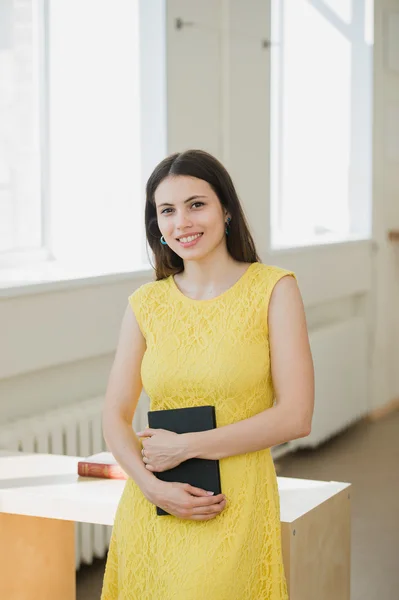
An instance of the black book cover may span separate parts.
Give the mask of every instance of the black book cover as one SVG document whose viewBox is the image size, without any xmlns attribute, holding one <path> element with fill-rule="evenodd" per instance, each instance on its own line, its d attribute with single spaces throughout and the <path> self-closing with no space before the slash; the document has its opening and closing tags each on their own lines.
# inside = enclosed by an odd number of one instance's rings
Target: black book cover
<svg viewBox="0 0 399 600">
<path fill-rule="evenodd" d="M 179 434 L 204 431 L 216 428 L 215 406 L 199 406 L 186 408 L 152 411 L 148 412 L 148 422 L 150 428 L 172 431 Z M 171 469 L 160 473 L 154 473 L 161 481 L 187 483 L 193 486 L 212 492 L 216 495 L 221 493 L 220 473 L 218 460 L 192 458 Z M 157 515 L 166 515 L 169 513 L 156 506 Z"/>
</svg>

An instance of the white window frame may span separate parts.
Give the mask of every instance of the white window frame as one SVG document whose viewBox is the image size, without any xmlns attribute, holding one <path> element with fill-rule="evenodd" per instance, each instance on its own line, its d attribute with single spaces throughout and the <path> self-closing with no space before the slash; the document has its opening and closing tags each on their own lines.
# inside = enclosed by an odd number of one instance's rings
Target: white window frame
<svg viewBox="0 0 399 600">
<path fill-rule="evenodd" d="M 271 133 L 270 156 L 270 212 L 269 253 L 275 254 L 301 248 L 366 240 L 370 240 L 372 236 L 372 98 L 372 76 L 370 72 L 370 112 L 369 153 L 370 185 L 366 219 L 364 223 L 364 206 L 359 205 L 358 198 L 350 197 L 348 198 L 351 221 L 362 222 L 362 231 L 358 232 L 351 231 L 343 236 L 336 232 L 319 235 L 303 236 L 296 239 L 290 239 L 283 233 L 281 219 L 282 204 L 281 187 L 283 156 L 282 138 L 283 118 L 281 106 L 281 77 L 284 48 L 282 41 L 283 35 L 281 29 L 282 25 L 281 13 L 284 9 L 284 2 L 291 2 L 296 0 L 271 0 L 271 31 L 272 43 L 271 47 L 270 104 L 270 129 Z M 373 43 L 373 0 L 362 0 L 365 5 L 365 36 L 372 49 Z M 322 8 L 326 11 L 324 15 L 326 19 L 337 17 L 327 5 Z M 314 8 L 318 8 L 318 4 L 314 2 Z"/>
<path fill-rule="evenodd" d="M 37 46 L 33 48 L 37 61 L 36 65 L 39 71 L 39 91 L 43 96 L 43 102 L 37 98 L 37 103 L 40 111 L 38 116 L 39 130 L 39 168 L 38 177 L 40 181 L 40 187 L 39 191 L 40 201 L 40 207 L 39 205 L 41 226 L 40 231 L 40 244 L 34 248 L 16 248 L 0 252 L 0 273 L 6 269 L 18 268 L 23 265 L 30 265 L 50 259 L 46 237 L 44 213 L 46 209 L 46 179 L 44 163 L 46 159 L 45 144 L 44 139 L 46 128 L 46 117 L 45 106 L 47 106 L 47 94 L 45 52 L 47 25 L 45 6 L 46 0 L 32 0 L 32 9 L 37 11 L 35 16 L 38 28 Z"/>
<path fill-rule="evenodd" d="M 52 244 L 51 219 L 50 176 L 49 162 L 51 159 L 49 137 L 49 64 L 48 60 L 49 28 L 49 0 L 39 0 L 41 13 L 42 31 L 40 53 L 41 67 L 41 90 L 42 94 L 41 111 L 41 171 L 42 247 L 31 251 L 11 251 L 0 255 L 0 290 L 22 285 L 32 285 L 39 282 L 46 283 L 76 279 L 77 280 L 109 277 L 113 278 L 120 273 L 122 277 L 134 272 L 136 268 L 107 271 L 96 267 L 92 268 L 86 266 L 83 270 L 77 264 L 76 269 L 59 264 L 55 261 L 51 251 Z M 150 3 L 145 0 L 138 0 L 139 4 L 140 53 L 141 123 L 141 164 L 142 182 L 146 181 L 155 165 L 165 156 L 167 143 L 166 118 L 166 13 L 165 0 L 154 0 Z M 150 268 L 144 231 L 144 185 L 142 191 L 139 218 L 142 225 L 141 261 L 137 267 L 138 271 L 146 272 Z"/>
</svg>

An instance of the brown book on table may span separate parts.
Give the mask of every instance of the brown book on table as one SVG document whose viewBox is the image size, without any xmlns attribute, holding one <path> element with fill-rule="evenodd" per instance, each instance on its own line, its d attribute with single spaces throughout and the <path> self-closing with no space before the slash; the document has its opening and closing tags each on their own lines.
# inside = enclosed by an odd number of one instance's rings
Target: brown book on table
<svg viewBox="0 0 399 600">
<path fill-rule="evenodd" d="M 112 479 L 121 479 L 125 480 L 129 477 L 117 462 L 111 452 L 102 452 L 90 456 L 78 462 L 78 474 L 83 477 L 103 478 Z"/>
</svg>

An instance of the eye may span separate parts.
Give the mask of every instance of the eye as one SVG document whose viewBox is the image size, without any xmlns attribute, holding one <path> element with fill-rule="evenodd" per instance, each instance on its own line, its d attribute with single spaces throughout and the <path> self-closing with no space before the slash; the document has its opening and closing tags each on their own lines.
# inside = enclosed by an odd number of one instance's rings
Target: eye
<svg viewBox="0 0 399 600">
<path fill-rule="evenodd" d="M 168 214 L 167 211 L 173 210 L 170 208 L 165 208 L 167 209 L 163 209 L 161 212 L 161 214 Z"/>
<path fill-rule="evenodd" d="M 204 202 L 198 201 L 196 202 L 195 202 L 191 205 L 192 209 L 194 206 L 204 206 Z"/>
</svg>

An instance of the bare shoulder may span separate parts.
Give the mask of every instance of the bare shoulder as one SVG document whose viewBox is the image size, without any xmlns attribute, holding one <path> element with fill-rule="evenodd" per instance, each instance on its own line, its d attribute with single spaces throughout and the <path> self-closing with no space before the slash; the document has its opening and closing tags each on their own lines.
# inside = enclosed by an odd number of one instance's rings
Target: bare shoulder
<svg viewBox="0 0 399 600">
<path fill-rule="evenodd" d="M 287 275 L 283 275 L 277 282 L 274 287 L 271 295 L 268 314 L 269 327 L 273 329 L 273 326 L 280 328 L 284 325 L 284 329 L 291 328 L 295 325 L 303 326 L 305 322 L 305 311 L 302 296 L 296 278 L 287 272 Z"/>
<path fill-rule="evenodd" d="M 273 289 L 271 299 L 280 299 L 289 297 L 294 298 L 301 298 L 301 296 L 297 281 L 293 274 L 289 272 L 282 274 L 280 278 L 276 283 Z"/>
<path fill-rule="evenodd" d="M 131 306 L 127 305 L 121 322 L 118 341 L 115 358 L 116 362 L 120 361 L 126 364 L 137 359 L 138 357 L 142 357 L 146 346 L 146 342 L 135 314 Z"/>
</svg>

